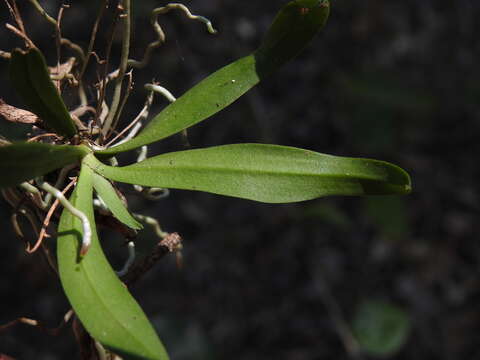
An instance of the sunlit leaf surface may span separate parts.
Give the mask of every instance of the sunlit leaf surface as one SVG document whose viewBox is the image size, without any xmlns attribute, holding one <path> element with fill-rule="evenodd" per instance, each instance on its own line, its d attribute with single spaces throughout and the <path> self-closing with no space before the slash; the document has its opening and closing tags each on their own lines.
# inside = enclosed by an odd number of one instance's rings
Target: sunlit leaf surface
<svg viewBox="0 0 480 360">
<path fill-rule="evenodd" d="M 34 143 L 20 142 L 4 146 L 0 146 L 0 188 L 12 186 L 16 185 L 20 183 L 48 173 L 56 169 L 78 161 L 90 151 L 82 146 L 54 145 L 39 143 Z"/>
<path fill-rule="evenodd" d="M 93 236 L 91 248 L 83 258 L 79 259 L 79 246 L 81 242 L 82 232 L 81 222 L 69 212 L 64 210 L 62 214 L 58 230 L 57 251 L 60 278 L 66 294 L 76 314 L 86 329 L 91 335 L 105 346 L 122 356 L 123 360 L 134 359 L 167 360 L 168 356 L 150 323 L 140 307 L 112 269 L 101 248 L 96 233 L 92 202 L 92 178 L 93 174 L 90 168 L 83 165 L 77 186 L 70 199 L 72 204 L 87 215 L 90 220 L 93 232 Z"/>
<path fill-rule="evenodd" d="M 410 192 L 411 188 L 410 178 L 404 170 L 392 164 L 381 161 L 365 159 L 338 157 L 285 146 L 257 144 L 234 144 L 201 149 L 175 152 L 156 156 L 135 164 L 123 167 L 113 167 L 102 164 L 91 155 L 86 158 L 86 163 L 101 175 L 116 181 L 156 187 L 195 190 L 272 203 L 280 203 L 300 201 L 331 195 L 355 195 L 404 194 Z"/>
<path fill-rule="evenodd" d="M 329 3 L 325 0 L 297 0 L 289 3 L 281 9 L 268 32 L 264 41 L 257 51 L 226 66 L 215 72 L 192 88 L 157 115 L 137 137 L 118 146 L 104 150 L 97 153 L 110 155 L 129 150 L 160 140 L 191 126 L 215 114 L 236 100 L 260 81 L 298 54 L 325 24 L 329 13 Z"/>
</svg>

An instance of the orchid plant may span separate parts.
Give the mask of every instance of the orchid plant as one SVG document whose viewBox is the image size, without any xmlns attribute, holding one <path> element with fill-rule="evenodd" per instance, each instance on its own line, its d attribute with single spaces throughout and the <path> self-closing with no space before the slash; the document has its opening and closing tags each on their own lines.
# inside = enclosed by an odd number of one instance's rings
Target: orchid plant
<svg viewBox="0 0 480 360">
<path fill-rule="evenodd" d="M 119 190 L 116 182 L 132 184 L 139 193 L 152 197 L 164 197 L 169 189 L 193 190 L 269 203 L 297 202 L 332 195 L 408 194 L 412 188 L 409 175 L 398 166 L 379 160 L 339 157 L 287 146 L 264 144 L 233 144 L 171 152 L 147 158 L 148 145 L 186 130 L 222 110 L 297 55 L 325 25 L 329 12 L 329 0 L 293 0 L 280 10 L 257 50 L 211 74 L 177 99 L 166 89 L 155 83 L 144 85 L 148 93 L 145 105 L 137 117 L 124 128 L 119 130 L 121 113 L 131 88 L 132 68 L 143 68 L 149 61 L 151 52 L 165 41 L 165 35 L 158 22 L 158 16 L 176 8 L 190 18 L 204 23 L 210 33 L 216 32 L 208 19 L 193 14 L 183 5 L 174 3 L 152 10 L 151 21 L 157 39 L 148 45 L 142 60 L 129 59 L 131 24 L 131 0 L 119 0 L 114 15 L 114 25 L 122 28 L 121 60 L 118 69 L 108 70 L 111 46 L 102 60 L 94 51 L 97 29 L 108 2 L 101 1 L 88 48 L 84 49 L 62 36 L 60 22 L 65 6 L 54 19 L 34 0 L 28 1 L 54 29 L 57 46 L 57 64 L 49 68 L 41 51 L 28 36 L 15 1 L 7 2 L 16 26 L 6 26 L 23 41 L 24 47 L 1 53 L 1 57 L 8 60 L 11 83 L 29 110 L 20 109 L 0 101 L 0 113 L 7 121 L 30 124 L 30 137 L 25 142 L 13 142 L 4 136 L 0 137 L 0 187 L 4 198 L 14 209 L 12 220 L 18 234 L 22 235 L 18 219 L 25 216 L 39 236 L 37 243 L 26 248 L 30 253 L 38 248 L 49 249 L 42 241 L 52 224 L 56 226 L 56 261 L 52 260 L 75 315 L 95 344 L 95 351 L 127 359 L 168 359 L 167 353 L 147 317 L 129 292 L 127 279 L 134 273 L 132 236 L 128 237 L 132 256 L 120 272 L 115 272 L 103 252 L 97 235 L 96 221 L 113 221 L 127 233 L 142 230 L 143 223 L 154 224 L 161 239 L 159 246 L 166 251 L 180 251 L 182 244 L 179 235 L 162 232 L 155 220 L 129 211 L 125 196 Z M 164 95 L 171 103 L 144 126 L 155 92 Z M 115 155 L 140 149 L 137 163 L 119 167 Z M 97 84 L 87 85 L 84 74 L 89 66 L 98 66 L 102 75 Z M 68 110 L 62 95 L 67 87 L 78 95 L 78 107 Z M 96 94 L 94 101 L 87 101 L 85 89 L 90 86 Z M 65 47 L 76 55 L 67 59 L 61 56 Z"/>
</svg>

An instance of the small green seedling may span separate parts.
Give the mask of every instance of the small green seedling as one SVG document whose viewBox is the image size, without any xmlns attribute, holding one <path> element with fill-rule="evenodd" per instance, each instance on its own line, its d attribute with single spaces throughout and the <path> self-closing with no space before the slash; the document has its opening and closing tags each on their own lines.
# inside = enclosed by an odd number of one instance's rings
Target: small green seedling
<svg viewBox="0 0 480 360">
<path fill-rule="evenodd" d="M 99 353 L 107 351 L 128 359 L 166 360 L 168 356 L 156 333 L 140 307 L 130 294 L 126 285 L 134 267 L 130 268 L 134 255 L 130 234 L 142 229 L 142 223 L 152 225 L 162 240 L 161 245 L 169 251 L 180 251 L 182 244 L 178 234 L 163 232 L 155 219 L 131 213 L 115 182 L 132 184 L 137 192 L 152 198 L 162 198 L 172 189 L 194 190 L 269 203 L 297 202 L 332 195 L 361 195 L 406 194 L 412 190 L 409 175 L 397 166 L 383 161 L 333 156 L 287 146 L 264 144 L 234 144 L 171 152 L 147 158 L 147 146 L 187 129 L 219 112 L 300 53 L 326 23 L 330 6 L 328 0 L 293 0 L 280 10 L 257 50 L 211 74 L 177 99 L 166 89 L 155 83 L 145 85 L 147 99 L 138 116 L 123 129 L 118 129 L 123 108 L 131 88 L 132 68 L 142 68 L 148 64 L 152 51 L 166 40 L 157 17 L 177 8 L 190 18 L 204 23 L 210 33 L 216 33 L 209 19 L 191 14 L 183 4 L 171 4 L 152 10 L 151 23 L 157 38 L 147 46 L 142 60 L 130 60 L 131 0 L 118 0 L 113 26 L 121 27 L 122 41 L 119 69 L 109 70 L 111 42 L 102 60 L 94 51 L 97 29 L 105 13 L 106 1 L 101 1 L 89 45 L 86 50 L 61 35 L 60 20 L 66 8 L 62 7 L 57 20 L 47 14 L 36 0 L 29 1 L 54 28 L 57 46 L 57 64 L 49 69 L 42 53 L 28 36 L 15 3 L 11 0 L 8 4 L 17 26 L 7 25 L 25 43 L 23 48 L 1 53 L 9 62 L 11 84 L 23 100 L 30 112 L 18 108 L 4 117 L 13 122 L 27 122 L 20 114 L 27 114 L 32 133 L 27 142 L 13 142 L 2 136 L 0 142 L 0 186 L 3 196 L 14 209 L 12 220 L 18 234 L 23 235 L 17 217 L 24 216 L 39 235 L 37 243 L 29 251 L 46 246 L 43 242 L 49 222 L 56 223 L 55 210 L 63 206 L 56 233 L 58 270 L 64 290 L 78 319 L 94 341 Z M 115 222 L 129 242 L 130 257 L 119 276 L 111 267 L 101 248 L 96 229 L 96 221 Z M 143 126 L 156 93 L 168 98 L 170 104 Z M 125 166 L 118 166 L 115 155 L 140 149 L 139 161 Z M 68 110 L 61 93 L 67 87 L 77 96 L 78 106 Z M 86 84 L 87 68 L 99 65 L 98 74 L 104 74 L 96 85 Z M 62 55 L 65 47 L 76 53 L 74 58 L 65 59 Z M 86 88 L 97 94 L 95 101 L 87 102 Z M 0 107 L 10 106 L 2 102 Z"/>
</svg>

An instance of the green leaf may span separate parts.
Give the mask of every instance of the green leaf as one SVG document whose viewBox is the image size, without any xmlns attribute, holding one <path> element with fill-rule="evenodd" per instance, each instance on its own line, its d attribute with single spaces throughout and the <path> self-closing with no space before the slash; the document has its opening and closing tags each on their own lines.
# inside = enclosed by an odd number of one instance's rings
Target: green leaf
<svg viewBox="0 0 480 360">
<path fill-rule="evenodd" d="M 329 4 L 328 0 L 297 0 L 289 3 L 283 7 L 274 20 L 263 41 L 260 47 L 255 54 L 257 62 L 257 72 L 263 76 L 266 76 L 299 54 L 306 46 L 319 30 L 324 27 L 329 15 Z"/>
<path fill-rule="evenodd" d="M 411 191 L 410 179 L 407 173 L 397 166 L 385 162 L 374 160 L 338 157 L 296 148 L 274 145 L 252 144 L 236 144 L 193 150 L 174 152 L 156 156 L 135 164 L 123 167 L 111 167 L 99 162 L 91 153 L 85 160 L 96 172 L 112 180 L 145 186 L 196 190 L 271 203 L 282 203 L 300 201 L 331 195 L 405 194 Z"/>
<path fill-rule="evenodd" d="M 20 142 L 4 146 L 0 146 L 0 188 L 14 186 L 20 183 L 48 173 L 56 169 L 78 161 L 90 151 L 85 146 L 54 145 L 35 143 Z"/>
<path fill-rule="evenodd" d="M 133 229 L 139 230 L 143 228 L 142 224 L 135 220 L 126 207 L 124 203 L 120 198 L 117 192 L 110 182 L 103 177 L 97 174 L 93 174 L 93 185 L 95 190 L 97 194 L 116 218 L 121 222 Z"/>
<path fill-rule="evenodd" d="M 123 284 L 118 278 L 105 257 L 98 240 L 95 227 L 92 199 L 92 170 L 87 166 L 82 166 L 78 183 L 75 190 L 70 199 L 71 203 L 89 218 L 92 228 L 92 244 L 87 254 L 80 260 L 79 251 L 82 235 L 81 221 L 65 209 L 62 213 L 58 230 L 57 251 L 59 271 L 62 284 L 66 294 L 76 314 L 90 335 L 124 359 L 137 359 L 167 360 L 168 356 L 150 323 L 140 307 Z"/>
<path fill-rule="evenodd" d="M 372 355 L 379 356 L 388 356 L 392 355 L 400 349 L 406 342 L 411 326 L 409 314 L 395 305 L 381 301 L 369 300 L 361 304 L 357 310 L 353 322 L 353 332 L 360 346 L 367 352 Z"/>
<path fill-rule="evenodd" d="M 38 48 L 31 48 L 25 52 L 19 49 L 13 49 L 10 62 L 10 79 L 14 87 L 30 109 L 33 112 L 49 127 L 61 135 L 71 137 L 78 132 L 65 105 L 50 77 L 48 69 L 44 57 Z"/>
<path fill-rule="evenodd" d="M 137 137 L 118 146 L 97 152 L 97 154 L 110 155 L 130 150 L 165 138 L 206 119 L 231 104 L 259 82 L 286 62 L 296 56 L 325 24 L 329 13 L 328 0 L 297 0 L 289 3 L 281 9 L 261 46 L 257 51 L 226 66 L 217 71 L 193 87 L 173 103 L 168 106 L 153 119 Z"/>
</svg>

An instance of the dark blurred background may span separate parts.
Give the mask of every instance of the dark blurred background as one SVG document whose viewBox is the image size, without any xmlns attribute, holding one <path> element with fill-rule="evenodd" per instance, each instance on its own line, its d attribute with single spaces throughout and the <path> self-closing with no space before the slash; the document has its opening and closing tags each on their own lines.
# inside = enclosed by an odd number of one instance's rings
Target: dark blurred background
<svg viewBox="0 0 480 360">
<path fill-rule="evenodd" d="M 406 197 L 328 198 L 288 205 L 270 205 L 194 192 L 172 191 L 170 197 L 157 203 L 132 198 L 133 209 L 158 218 L 165 231 L 177 231 L 184 237 L 184 268 L 178 271 L 173 255 L 164 259 L 131 290 L 160 334 L 173 359 L 266 359 L 299 360 L 328 359 L 375 359 L 380 354 L 389 359 L 480 359 L 479 242 L 476 236 L 479 207 L 477 146 L 480 92 L 478 58 L 480 4 L 475 0 L 332 1 L 331 15 L 325 31 L 295 60 L 224 111 L 188 131 L 192 148 L 239 142 L 261 142 L 288 145 L 336 155 L 376 158 L 396 163 L 411 173 L 414 192 Z M 134 71 L 136 92 L 131 95 L 124 119 L 127 123 L 142 107 L 146 95 L 142 85 L 155 79 L 177 96 L 213 71 L 255 49 L 283 1 L 200 0 L 187 2 L 193 13 L 209 17 L 220 33 L 210 36 L 201 23 L 190 21 L 177 11 L 161 18 L 168 42 L 156 52 L 148 69 Z M 21 316 L 34 318 L 54 327 L 69 308 L 60 285 L 39 254 L 25 255 L 23 243 L 15 238 L 9 222 L 9 209 L 3 199 L 0 204 L 2 240 L 0 265 L 1 325 Z M 18 359 L 75 359 L 78 353 L 69 328 L 54 338 L 34 328 L 20 325 L 0 333 L 0 351 Z M 71 8 L 64 12 L 63 35 L 86 47 L 97 4 L 70 2 Z M 56 57 L 51 28 L 24 0 L 19 4 L 30 36 L 51 61 Z M 166 5 L 166 1 L 135 1 L 135 30 L 131 54 L 138 59 L 154 36 L 148 21 L 152 7 Z M 103 245 L 118 268 L 126 253 L 119 238 L 102 231 Z M 0 96 L 13 105 L 23 106 L 9 85 L 7 62 L 2 59 Z M 23 44 L 2 26 L 0 30 L 0 49 L 5 51 Z M 152 148 L 152 153 L 183 148 L 181 137 L 175 136 Z M 60 1 L 41 1 L 48 13 L 57 14 Z M 152 241 L 153 235 L 147 229 L 138 235 L 138 243 Z M 165 106 L 167 101 L 157 96 L 152 115 Z M 1 22 L 11 21 L 4 3 L 0 5 Z M 12 134 L 12 129 L 2 123 L 0 132 Z"/>
</svg>

